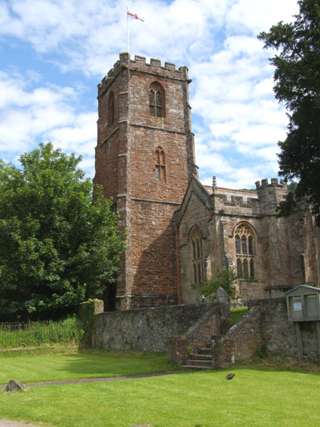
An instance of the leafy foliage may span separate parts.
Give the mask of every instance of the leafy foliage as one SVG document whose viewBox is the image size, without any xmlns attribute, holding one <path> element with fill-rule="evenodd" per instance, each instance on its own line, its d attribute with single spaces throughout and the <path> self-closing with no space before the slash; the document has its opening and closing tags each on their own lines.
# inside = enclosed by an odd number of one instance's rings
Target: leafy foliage
<svg viewBox="0 0 320 427">
<path fill-rule="evenodd" d="M 243 316 L 247 314 L 249 310 L 247 306 L 240 306 L 238 307 L 232 308 L 230 311 L 230 325 L 232 326 L 237 323 L 241 320 Z"/>
<path fill-rule="evenodd" d="M 320 110 L 320 0 L 299 0 L 300 11 L 293 23 L 285 23 L 281 22 L 271 28 L 269 32 L 264 32 L 259 35 L 260 39 L 264 40 L 266 48 L 274 48 L 278 53 L 270 60 L 275 67 L 274 77 L 275 81 L 274 91 L 277 99 L 285 104 L 289 113 L 289 122 L 286 140 L 279 143 L 281 149 L 280 158 L 280 174 L 287 180 L 297 179 L 296 191 L 289 194 L 287 201 L 282 207 L 284 214 L 292 211 L 298 201 L 304 200 L 312 204 L 315 212 L 319 217 L 320 211 Z"/>
<path fill-rule="evenodd" d="M 201 285 L 201 295 L 205 297 L 206 299 L 210 300 L 214 298 L 219 287 L 222 287 L 231 298 L 234 292 L 233 282 L 237 278 L 233 270 L 229 268 L 225 268 L 224 270 L 218 271 L 208 280 Z"/>
<path fill-rule="evenodd" d="M 13 327 L 17 324 L 5 323 L 0 323 L 0 348 L 2 349 L 40 346 L 44 344 L 65 343 L 78 343 L 82 335 L 82 331 L 79 329 L 77 320 L 75 317 L 71 317 L 64 320 L 57 321 L 35 322 L 24 324 L 18 324 L 19 328 L 15 329 Z"/>
<path fill-rule="evenodd" d="M 20 159 L 21 165 L 20 169 L 2 162 L 0 166 L 0 314 L 3 319 L 45 319 L 62 317 L 67 314 L 75 312 L 80 302 L 90 297 L 101 296 L 107 284 L 113 282 L 118 269 L 120 255 L 123 249 L 123 240 L 118 230 L 116 216 L 112 210 L 111 202 L 105 199 L 98 188 L 93 201 L 93 187 L 91 181 L 84 178 L 84 174 L 78 167 L 80 158 L 54 150 L 51 144 L 45 144 L 29 153 L 22 155 Z"/>
</svg>

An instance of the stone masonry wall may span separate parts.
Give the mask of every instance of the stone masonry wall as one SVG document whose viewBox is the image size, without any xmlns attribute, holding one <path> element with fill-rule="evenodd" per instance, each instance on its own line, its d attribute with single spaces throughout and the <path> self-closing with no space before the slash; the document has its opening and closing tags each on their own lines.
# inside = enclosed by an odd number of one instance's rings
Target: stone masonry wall
<svg viewBox="0 0 320 427">
<path fill-rule="evenodd" d="M 123 351 L 133 350 L 136 351 L 144 351 L 163 352 L 168 349 L 169 342 L 171 337 L 184 334 L 190 327 L 196 323 L 198 319 L 211 309 L 211 305 L 204 304 L 194 305 L 164 306 L 146 309 L 140 309 L 117 312 L 107 312 L 99 314 L 95 317 L 95 321 L 93 337 L 93 346 L 97 348 L 103 348 L 108 350 Z"/>
<path fill-rule="evenodd" d="M 128 54 L 120 54 L 119 59 L 98 87 L 99 114 L 98 127 L 98 142 L 96 150 L 96 170 L 95 183 L 103 185 L 105 196 L 114 198 L 121 220 L 121 225 L 126 231 L 127 243 L 117 287 L 117 307 L 126 310 L 132 308 L 177 303 L 176 245 L 176 238 L 172 225 L 172 216 L 182 201 L 189 179 L 194 171 L 193 141 L 188 94 L 188 71 L 186 67 L 176 68 L 174 64 L 162 63 L 158 60 L 152 58 L 148 64 L 145 58 L 137 56 L 132 60 Z M 165 112 L 164 117 L 157 117 L 150 113 L 149 94 L 151 84 L 155 82 L 163 87 Z M 165 158 L 165 180 L 160 180 L 156 165 L 156 151 L 159 146 L 163 149 Z M 115 109 L 114 123 L 110 123 L 108 108 L 112 93 L 114 97 Z"/>
<path fill-rule="evenodd" d="M 286 302 L 285 298 L 272 300 L 267 300 L 260 302 L 259 306 L 263 314 L 262 323 L 262 336 L 266 352 L 270 354 L 296 358 L 298 357 L 297 344 L 294 323 L 288 321 Z M 313 352 L 308 345 L 305 349 L 305 354 L 312 358 Z"/>
<path fill-rule="evenodd" d="M 130 213 L 131 217 L 130 228 L 130 246 L 128 250 L 129 263 L 127 273 L 127 288 L 130 292 L 131 298 L 130 308 L 141 307 L 156 306 L 164 304 L 177 304 L 176 265 L 174 261 L 176 256 L 175 235 L 175 231 L 172 225 L 172 217 L 176 206 L 165 204 L 150 203 L 146 201 L 138 201 L 130 203 Z"/>
<path fill-rule="evenodd" d="M 285 298 L 261 300 L 255 303 L 250 310 L 248 314 L 243 317 L 240 322 L 233 326 L 221 339 L 217 340 L 213 353 L 214 366 L 219 367 L 225 367 L 235 363 L 249 360 L 255 357 L 259 354 L 268 354 L 274 356 L 287 357 L 297 359 L 300 357 L 298 352 L 296 331 L 294 323 L 288 321 L 286 302 Z M 303 346 L 303 358 L 314 361 L 318 360 L 317 347 L 317 334 L 315 322 L 303 322 L 300 324 Z"/>
<path fill-rule="evenodd" d="M 200 233 L 205 239 L 203 242 L 203 249 L 204 255 L 207 259 L 207 273 L 209 277 L 209 269 L 211 272 L 211 264 L 213 257 L 211 251 L 215 240 L 212 235 L 211 231 L 213 231 L 210 225 L 210 212 L 206 206 L 193 194 L 191 194 L 187 209 L 179 226 L 179 238 L 180 266 L 181 298 L 183 303 L 198 303 L 200 300 L 200 296 L 199 289 L 193 284 L 194 278 L 192 256 L 192 245 L 190 237 L 190 233 L 194 226 L 196 226 Z"/>
<path fill-rule="evenodd" d="M 227 265 L 236 271 L 237 265 L 237 257 L 235 243 L 235 231 L 238 225 L 242 223 L 248 224 L 254 232 L 254 279 L 248 280 L 240 279 L 236 280 L 236 296 L 244 302 L 257 299 L 263 299 L 270 295 L 283 295 L 283 291 L 304 281 L 301 259 L 304 251 L 304 241 L 302 217 L 296 214 L 286 217 L 278 217 L 276 210 L 277 204 L 282 200 L 287 191 L 287 187 L 276 179 L 266 180 L 256 183 L 257 190 L 233 190 L 215 186 L 210 188 L 191 184 L 180 210 L 179 223 L 178 227 L 180 260 L 182 302 L 194 303 L 200 300 L 199 290 L 193 285 L 192 250 L 189 231 L 196 227 L 200 232 L 203 238 L 203 245 L 207 268 L 207 279 Z M 317 252 L 310 249 L 315 247 L 314 242 L 310 240 L 308 254 Z M 310 259 L 309 255 L 306 260 Z"/>
<path fill-rule="evenodd" d="M 231 327 L 227 333 L 222 338 L 218 339 L 213 347 L 213 365 L 220 368 L 228 366 L 235 363 L 253 359 L 263 346 L 263 340 L 261 330 L 262 311 L 258 308 L 253 308 L 249 313 L 242 318 L 240 322 Z"/>
<path fill-rule="evenodd" d="M 305 216 L 304 227 L 305 243 L 304 254 L 305 274 L 305 278 L 306 282 L 311 282 L 316 286 L 320 286 L 320 226 L 316 224 L 316 218 L 308 211 Z"/>
<path fill-rule="evenodd" d="M 127 308 L 155 306 L 163 304 L 177 304 L 176 239 L 172 223 L 173 214 L 181 202 L 187 186 L 191 171 L 188 163 L 189 153 L 191 149 L 188 138 L 190 133 L 188 102 L 185 88 L 188 84 L 186 69 L 177 71 L 173 65 L 162 67 L 159 61 L 151 60 L 148 65 L 144 58 L 136 57 L 134 61 L 130 61 L 130 126 L 128 134 L 129 142 L 128 154 L 129 158 L 128 168 L 129 172 L 128 185 L 128 211 L 129 215 L 127 223 L 128 233 L 126 303 L 120 305 Z M 150 114 L 149 101 L 149 86 L 155 81 L 163 87 L 165 96 L 165 117 L 156 117 Z M 165 157 L 165 180 L 159 180 L 156 169 L 156 159 L 155 152 L 159 146 L 163 149 Z"/>
</svg>

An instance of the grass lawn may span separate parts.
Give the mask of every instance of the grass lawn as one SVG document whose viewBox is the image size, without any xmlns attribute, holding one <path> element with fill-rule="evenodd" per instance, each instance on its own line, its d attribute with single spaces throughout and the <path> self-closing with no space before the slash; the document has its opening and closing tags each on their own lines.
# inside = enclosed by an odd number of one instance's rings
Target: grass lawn
<svg viewBox="0 0 320 427">
<path fill-rule="evenodd" d="M 239 307 L 231 309 L 230 312 L 230 322 L 231 326 L 239 322 L 243 316 L 247 313 L 248 313 L 248 307 L 242 306 L 244 307 Z"/>
<path fill-rule="evenodd" d="M 232 381 L 226 381 L 225 376 L 228 371 L 182 372 L 160 377 L 153 377 L 104 383 L 88 383 L 34 387 L 30 386 L 25 392 L 9 394 L 0 392 L 0 418 L 17 419 L 59 427 L 130 427 L 141 424 L 149 424 L 155 427 L 219 427 L 240 426 L 316 427 L 320 426 L 320 373 L 283 369 L 280 364 L 272 362 L 261 362 L 251 367 L 239 367 L 231 370 L 237 374 Z M 78 352 L 74 349 L 66 348 L 64 352 L 56 348 L 30 352 L 0 353 L 0 383 L 12 378 L 23 382 L 38 381 L 48 379 L 73 379 L 83 377 L 114 376 L 172 370 L 176 367 L 167 362 L 165 355 L 157 354 L 90 352 Z"/>
<path fill-rule="evenodd" d="M 226 371 L 195 372 L 174 374 L 167 376 L 139 379 L 109 383 L 96 383 L 32 388 L 23 393 L 9 394 L 0 393 L 0 417 L 46 423 L 53 426 L 70 427 L 129 427 L 140 424 L 150 424 L 154 427 L 220 427 L 239 426 L 318 427 L 320 423 L 320 378 L 318 374 L 267 369 L 233 368 L 236 375 L 232 382 L 225 379 Z"/>
<path fill-rule="evenodd" d="M 172 370 L 178 368 L 174 365 L 169 363 L 165 355 L 154 353 L 121 353 L 92 351 L 78 352 L 75 348 L 67 347 L 64 352 L 59 348 L 46 348 L 32 351 L 0 353 L 0 384 L 6 383 L 9 379 L 15 379 L 22 382 L 28 382 L 55 379 L 74 379 L 84 377 L 115 376 Z"/>
</svg>

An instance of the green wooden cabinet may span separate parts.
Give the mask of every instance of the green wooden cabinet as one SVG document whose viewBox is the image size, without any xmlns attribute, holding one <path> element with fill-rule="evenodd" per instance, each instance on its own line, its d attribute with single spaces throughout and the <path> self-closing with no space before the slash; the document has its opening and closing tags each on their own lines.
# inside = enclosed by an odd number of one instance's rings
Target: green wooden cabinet
<svg viewBox="0 0 320 427">
<path fill-rule="evenodd" d="M 286 297 L 287 301 L 288 317 L 289 321 L 297 322 L 316 321 L 320 321 L 320 288 L 315 287 L 308 284 L 303 284 L 298 286 L 287 292 Z"/>
</svg>

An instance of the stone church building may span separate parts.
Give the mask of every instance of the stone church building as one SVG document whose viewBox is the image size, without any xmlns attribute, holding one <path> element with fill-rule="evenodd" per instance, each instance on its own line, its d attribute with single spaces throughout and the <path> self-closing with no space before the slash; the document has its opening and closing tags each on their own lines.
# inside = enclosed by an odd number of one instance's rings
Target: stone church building
<svg viewBox="0 0 320 427">
<path fill-rule="evenodd" d="M 124 52 L 107 75 L 98 86 L 98 105 L 99 109 L 95 183 L 103 186 L 105 196 L 111 198 L 120 217 L 121 225 L 126 231 L 127 245 L 114 297 L 118 308 L 125 310 L 133 308 L 156 306 L 164 304 L 194 303 L 200 301 L 199 284 L 224 268 L 233 268 L 237 275 L 236 284 L 237 296 L 243 301 L 275 296 L 291 287 L 306 281 L 320 287 L 320 232 L 311 214 L 304 212 L 280 218 L 276 215 L 276 206 L 286 196 L 287 186 L 276 179 L 263 179 L 255 184 L 255 189 L 233 189 L 218 187 L 213 177 L 212 186 L 203 185 L 199 180 L 194 151 L 194 137 L 191 126 L 191 109 L 188 96 L 190 80 L 187 67 L 180 67 L 154 59 L 147 63 L 145 58 L 136 55 L 134 61 Z"/>
</svg>

